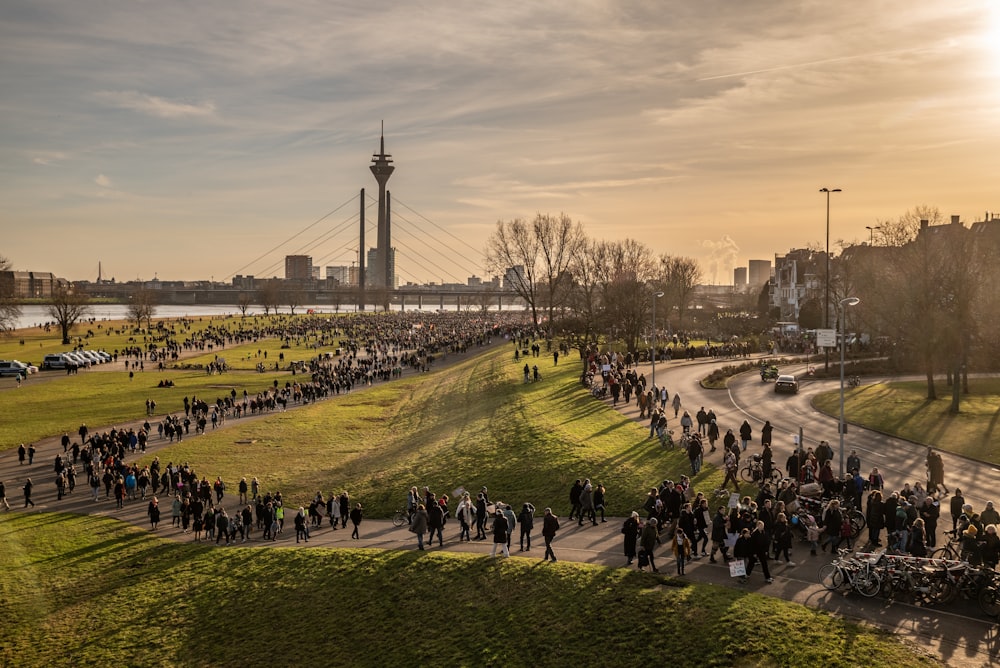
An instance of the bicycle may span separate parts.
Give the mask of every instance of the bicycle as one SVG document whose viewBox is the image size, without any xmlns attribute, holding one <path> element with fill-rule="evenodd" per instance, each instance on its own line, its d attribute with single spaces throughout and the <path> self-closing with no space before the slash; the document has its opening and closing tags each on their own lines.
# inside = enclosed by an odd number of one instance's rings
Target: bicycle
<svg viewBox="0 0 1000 668">
<path fill-rule="evenodd" d="M 392 522 L 395 527 L 400 527 L 405 524 L 409 524 L 409 514 L 406 510 L 402 509 L 397 509 L 392 518 Z"/>
<path fill-rule="evenodd" d="M 783 476 L 779 469 L 772 467 L 769 477 L 765 480 L 761 456 L 755 454 L 750 459 L 745 467 L 740 471 L 740 475 L 743 481 L 760 484 L 767 482 L 771 482 L 775 484 L 779 484 Z"/>
<path fill-rule="evenodd" d="M 882 579 L 874 568 L 874 564 L 881 556 L 863 560 L 847 556 L 850 550 L 840 549 L 834 561 L 821 567 L 819 571 L 819 579 L 821 584 L 830 591 L 834 591 L 845 585 L 864 596 L 869 598 L 877 595 L 882 588 Z"/>
</svg>

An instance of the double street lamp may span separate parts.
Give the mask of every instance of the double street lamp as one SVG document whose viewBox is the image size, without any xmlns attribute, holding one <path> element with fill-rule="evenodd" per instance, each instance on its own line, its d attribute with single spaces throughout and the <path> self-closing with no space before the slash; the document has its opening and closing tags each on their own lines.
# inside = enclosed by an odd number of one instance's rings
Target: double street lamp
<svg viewBox="0 0 1000 668">
<path fill-rule="evenodd" d="M 846 428 L 844 407 L 845 403 L 844 392 L 845 370 L 846 324 L 846 307 L 855 306 L 860 303 L 860 299 L 856 297 L 849 297 L 839 301 L 840 337 L 840 405 L 839 422 L 840 476 L 843 477 L 845 472 L 845 434 Z"/>
<path fill-rule="evenodd" d="M 883 228 L 880 226 L 866 226 L 870 233 L 870 241 L 869 245 L 871 248 L 874 244 L 873 245 L 874 230 L 880 230 Z"/>
<path fill-rule="evenodd" d="M 830 193 L 843 192 L 838 188 L 831 189 L 823 187 L 818 191 L 826 194 L 826 268 L 824 314 L 824 328 L 829 330 L 830 296 Z M 824 371 L 828 371 L 829 363 L 829 350 L 827 349 L 825 355 L 825 362 Z"/>
<path fill-rule="evenodd" d="M 655 312 L 657 299 L 664 296 L 664 292 L 660 291 L 654 293 L 652 301 L 652 314 L 653 336 L 652 359 L 651 386 L 655 391 L 656 385 L 655 381 L 657 346 L 657 338 L 656 317 Z"/>
</svg>

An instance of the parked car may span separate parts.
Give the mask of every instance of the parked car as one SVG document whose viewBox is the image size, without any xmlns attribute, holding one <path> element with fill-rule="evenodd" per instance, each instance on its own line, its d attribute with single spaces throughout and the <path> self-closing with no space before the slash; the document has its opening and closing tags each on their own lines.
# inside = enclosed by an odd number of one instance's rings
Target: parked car
<svg viewBox="0 0 1000 668">
<path fill-rule="evenodd" d="M 62 354 L 47 354 L 43 359 L 41 366 L 41 368 L 45 370 L 64 369 L 76 363 L 70 360 Z"/>
<path fill-rule="evenodd" d="M 110 363 L 113 359 L 112 355 L 103 350 L 92 351 L 102 359 L 104 363 Z"/>
<path fill-rule="evenodd" d="M 16 361 L 0 361 L 0 377 L 13 377 L 18 376 L 27 377 L 29 372 L 26 364 Z"/>
<path fill-rule="evenodd" d="M 29 363 L 26 363 L 19 360 L 13 360 L 14 363 L 20 364 L 27 369 L 29 374 L 34 374 L 40 371 L 38 367 Z"/>
<path fill-rule="evenodd" d="M 62 355 L 75 363 L 79 367 L 89 368 L 92 364 L 90 360 L 76 352 L 67 352 Z"/>
<path fill-rule="evenodd" d="M 92 351 L 86 350 L 82 350 L 77 352 L 93 364 L 103 364 L 103 359 Z"/>
<path fill-rule="evenodd" d="M 796 376 L 784 374 L 786 375 L 779 375 L 775 382 L 774 391 L 776 393 L 797 393 L 799 388 Z"/>
</svg>

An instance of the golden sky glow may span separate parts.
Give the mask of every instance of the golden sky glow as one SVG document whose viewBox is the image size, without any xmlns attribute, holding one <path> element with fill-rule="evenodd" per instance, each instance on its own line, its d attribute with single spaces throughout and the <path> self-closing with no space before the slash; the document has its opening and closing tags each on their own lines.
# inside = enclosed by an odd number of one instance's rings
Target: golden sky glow
<svg viewBox="0 0 1000 668">
<path fill-rule="evenodd" d="M 844 189 L 831 198 L 832 240 L 867 241 L 866 226 L 926 203 L 971 222 L 1000 207 L 995 164 L 1000 148 L 1000 8 L 988 1 L 769 2 L 762 1 L 517 3 L 375 2 L 172 2 L 24 0 L 6 2 L 0 29 L 0 252 L 18 268 L 52 272 L 74 279 L 96 278 L 98 260 L 118 280 L 224 278 L 366 189 L 376 190 L 368 168 L 383 118 L 396 169 L 388 185 L 396 200 L 398 271 L 401 281 L 460 281 L 483 271 L 475 254 L 500 218 L 566 212 L 596 238 L 636 237 L 658 252 L 699 258 L 708 282 L 731 283 L 733 266 L 824 240 L 825 187 Z M 350 264 L 356 244 L 346 234 L 307 249 L 319 264 Z M 293 241 L 242 273 L 281 276 L 280 255 L 301 250 Z M 357 212 L 354 205 L 330 218 L 328 230 Z M 461 239 L 429 240 L 437 225 Z M 317 238 L 322 224 L 302 237 Z"/>
</svg>

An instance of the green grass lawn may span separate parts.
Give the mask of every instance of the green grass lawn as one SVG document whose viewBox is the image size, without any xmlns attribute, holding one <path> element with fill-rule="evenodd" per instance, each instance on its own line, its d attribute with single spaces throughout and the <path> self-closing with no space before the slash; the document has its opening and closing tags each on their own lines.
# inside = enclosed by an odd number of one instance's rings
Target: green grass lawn
<svg viewBox="0 0 1000 668">
<path fill-rule="evenodd" d="M 0 625 L 0 666 L 242 666 L 503 666 L 638 665 L 651 662 L 704 666 L 939 666 L 885 634 L 805 607 L 733 589 L 681 583 L 635 571 L 561 562 L 553 566 L 519 558 L 497 561 L 476 555 L 365 550 L 228 548 L 172 543 L 109 519 L 52 514 L 21 514 L 0 516 L 0 593 L 4 623 Z"/>
<path fill-rule="evenodd" d="M 1000 463 L 1000 378 L 970 378 L 970 394 L 963 395 L 959 414 L 948 413 L 951 403 L 950 388 L 940 379 L 936 386 L 940 398 L 934 401 L 926 400 L 926 383 L 922 381 L 881 383 L 845 390 L 845 417 L 849 422 L 994 464 Z M 839 390 L 818 395 L 813 402 L 816 408 L 831 415 L 839 415 Z"/>
</svg>

